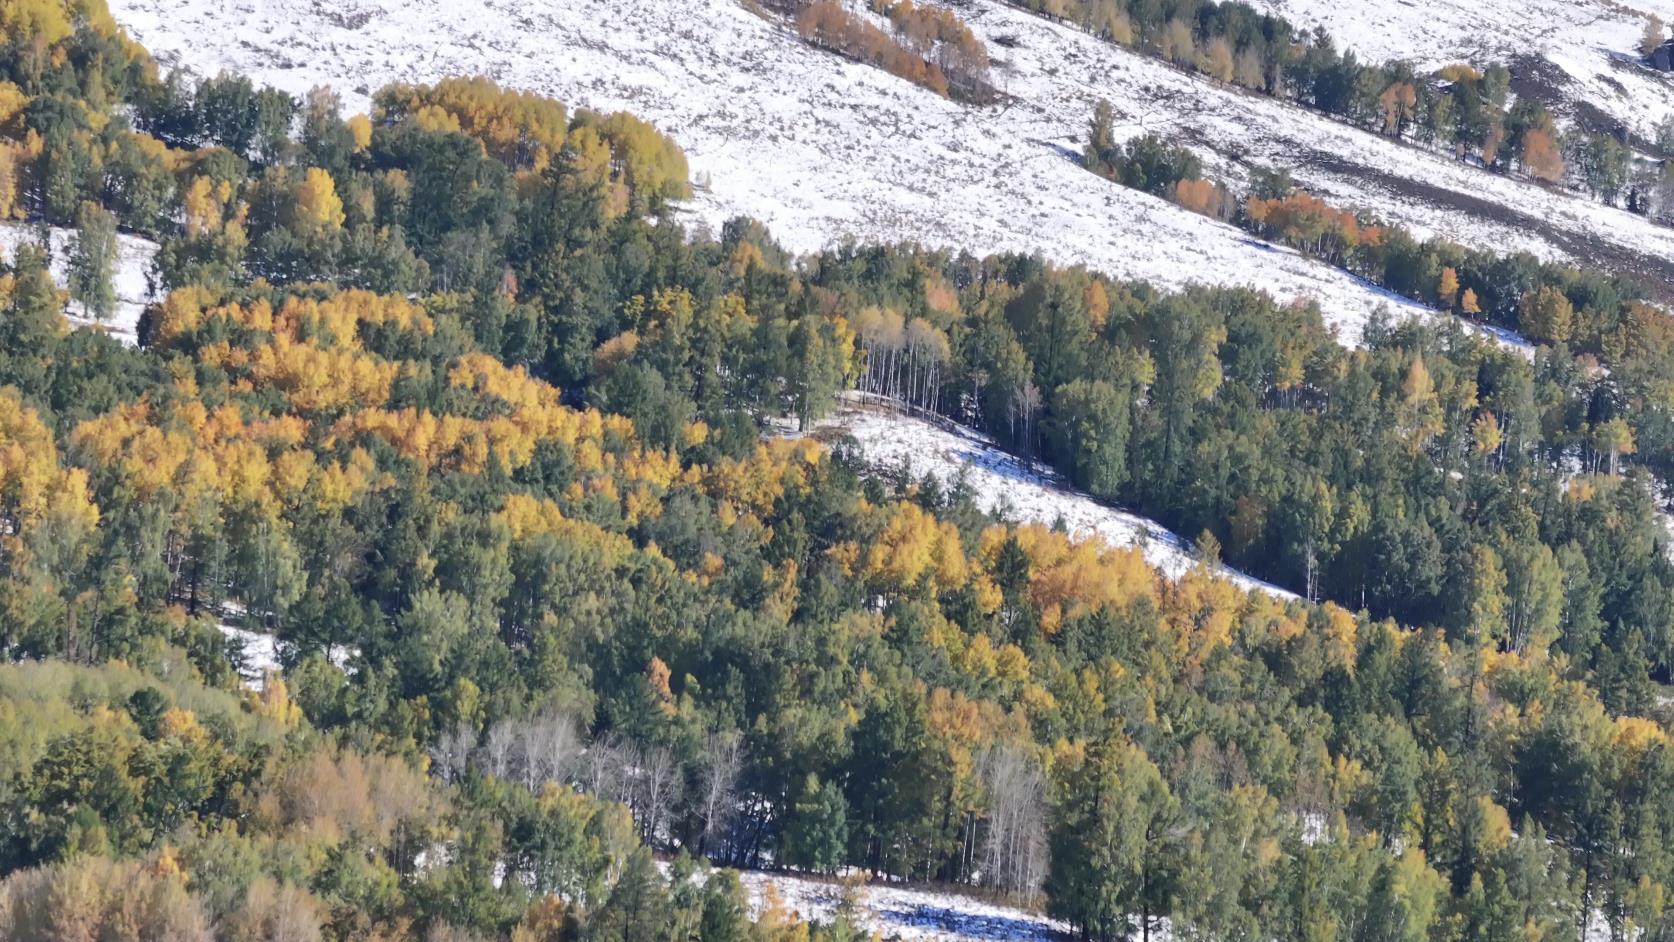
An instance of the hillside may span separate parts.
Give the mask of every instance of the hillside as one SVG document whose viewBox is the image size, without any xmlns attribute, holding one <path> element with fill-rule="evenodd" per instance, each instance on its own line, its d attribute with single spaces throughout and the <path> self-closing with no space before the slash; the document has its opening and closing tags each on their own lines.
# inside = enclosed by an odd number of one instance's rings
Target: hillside
<svg viewBox="0 0 1674 942">
<path fill-rule="evenodd" d="M 1088 175 L 1075 163 L 1076 142 L 1098 95 L 1122 96 L 1119 89 L 1091 87 L 1082 76 L 1050 64 L 1084 57 L 1088 70 L 1185 80 L 1089 38 L 1004 7 L 984 5 L 973 23 L 985 36 L 1016 33 L 1015 64 L 1003 73 L 1008 105 L 990 110 L 962 106 L 863 66 L 816 51 L 731 0 L 514 4 L 488 3 L 466 22 L 444 3 L 332 5 L 286 2 L 236 7 L 188 0 L 174 4 L 117 3 L 116 17 L 164 61 L 204 74 L 233 69 L 298 94 L 322 82 L 342 90 L 350 107 L 366 108 L 370 91 L 385 82 L 478 73 L 598 109 L 632 109 L 681 140 L 701 188 L 690 212 L 713 227 L 736 214 L 758 217 L 791 249 L 807 251 L 847 238 L 918 241 L 976 252 L 1023 251 L 1173 286 L 1192 280 L 1262 285 L 1286 298 L 1318 298 L 1351 340 L 1365 317 L 1380 305 L 1411 313 L 1417 308 L 1331 268 L 1252 240 L 1246 234 Z"/>
<path fill-rule="evenodd" d="M 951 423 L 935 422 L 857 397 L 850 397 L 834 416 L 822 423 L 822 437 L 833 430 L 852 437 L 870 466 L 882 474 L 904 472 L 915 480 L 931 475 L 948 488 L 962 480 L 982 509 L 1025 524 L 1060 525 L 1077 538 L 1097 537 L 1113 546 L 1139 546 L 1150 564 L 1175 579 L 1198 563 L 1188 542 L 1154 521 L 1111 507 L 1075 490 L 1048 467 L 1025 461 L 1001 449 L 980 433 Z M 1262 591 L 1284 600 L 1296 595 L 1224 566 L 1216 571 L 1246 589 Z"/>
<path fill-rule="evenodd" d="M 396 5 L 365 0 L 328 7 L 296 0 L 224 8 L 207 0 L 120 0 L 113 12 L 161 61 L 205 75 L 232 69 L 298 94 L 321 82 L 342 90 L 350 107 L 366 108 L 370 91 L 385 82 L 478 73 L 598 109 L 630 109 L 653 120 L 684 144 L 701 191 L 690 211 L 713 227 L 739 213 L 760 218 L 790 249 L 811 250 L 846 238 L 917 241 L 975 252 L 1023 251 L 1173 287 L 1189 281 L 1261 285 L 1283 298 L 1315 298 L 1351 342 L 1367 314 L 1381 305 L 1406 313 L 1419 309 L 1335 270 L 1150 197 L 1092 178 L 1076 165 L 1088 115 L 1101 97 L 1114 102 L 1122 135 L 1156 131 L 1198 147 L 1212 166 L 1236 178 L 1252 163 L 1289 166 L 1299 181 L 1332 200 L 1414 228 L 1501 251 L 1525 249 L 1547 259 L 1581 260 L 1674 286 L 1674 231 L 1596 202 L 1480 170 L 1441 154 L 1361 131 L 1298 107 L 1212 82 L 992 0 L 969 0 L 959 11 L 991 50 L 1003 103 L 986 108 L 961 105 L 874 70 L 816 50 L 732 0 L 485 4 L 467 21 L 438 1 Z"/>
<path fill-rule="evenodd" d="M 1421 3 L 1337 3 L 1330 0 L 1254 0 L 1253 7 L 1285 16 L 1302 26 L 1321 26 L 1365 59 L 1403 58 L 1430 67 L 1455 61 L 1512 61 L 1523 76 L 1517 93 L 1534 95 L 1563 115 L 1595 125 L 1617 122 L 1636 135 L 1647 136 L 1652 126 L 1674 114 L 1674 76 L 1649 71 L 1635 61 L 1646 15 L 1656 15 L 1665 23 L 1674 18 L 1674 5 L 1664 0 L 1539 0 L 1517 3 L 1480 3 L 1467 0 L 1427 0 Z"/>
</svg>

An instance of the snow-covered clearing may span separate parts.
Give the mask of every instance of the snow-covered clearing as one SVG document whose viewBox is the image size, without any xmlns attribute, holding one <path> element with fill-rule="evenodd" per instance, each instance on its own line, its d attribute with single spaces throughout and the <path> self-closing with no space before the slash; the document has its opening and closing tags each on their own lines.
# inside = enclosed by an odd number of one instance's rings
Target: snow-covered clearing
<svg viewBox="0 0 1674 942">
<path fill-rule="evenodd" d="M 137 324 L 144 307 L 154 299 L 147 276 L 158 245 L 142 237 L 118 234 L 118 257 L 114 271 L 113 283 L 118 301 L 114 315 L 102 322 L 90 317 L 79 302 L 70 301 L 64 313 L 73 326 L 89 326 L 105 331 L 130 346 L 137 341 Z M 50 267 L 56 283 L 61 287 L 67 284 L 68 261 L 75 241 L 74 230 L 55 227 L 50 230 Z M 8 262 L 14 260 L 18 247 L 29 243 L 39 244 L 41 228 L 19 223 L 0 223 L 0 250 Z"/>
<path fill-rule="evenodd" d="M 237 645 L 242 655 L 240 675 L 248 688 L 261 689 L 269 673 L 283 673 L 279 639 L 271 633 L 240 627 L 223 621 L 216 627 L 230 643 Z M 328 662 L 351 675 L 355 670 L 352 663 L 360 654 L 358 649 L 342 645 L 333 645 L 328 652 Z M 235 617 L 243 612 L 241 607 L 229 603 L 228 614 Z"/>
<path fill-rule="evenodd" d="M 1007 98 L 988 109 L 957 104 L 878 71 L 816 50 L 732 0 L 485 0 L 466 15 L 446 0 L 353 0 L 327 5 L 308 0 L 116 0 L 115 16 L 164 63 L 206 74 L 232 69 L 299 94 L 317 84 L 333 84 L 357 110 L 382 83 L 476 73 L 593 109 L 630 109 L 671 132 L 686 150 L 702 189 L 690 207 L 693 219 L 714 226 L 740 213 L 760 218 L 793 250 L 814 250 L 842 240 L 908 240 L 976 252 L 1025 251 L 1175 288 L 1189 282 L 1257 285 L 1284 299 L 1317 298 L 1346 341 L 1355 341 L 1366 317 L 1381 305 L 1405 315 L 1424 310 L 1333 268 L 1084 172 L 1076 158 L 1094 102 L 1109 97 L 1124 116 L 1129 135 L 1151 128 L 1286 165 L 1325 151 L 1322 167 L 1354 162 L 1364 150 L 1379 172 L 1401 175 L 1420 167 L 1435 186 L 1479 196 L 1496 188 L 1534 217 L 1583 228 L 1587 240 L 1617 229 L 1635 252 L 1674 254 L 1674 234 L 1636 228 L 1628 215 L 1490 176 L 1447 159 L 1378 139 L 1282 102 L 1229 90 L 993 0 L 966 0 L 960 9 L 999 61 L 994 77 Z M 1555 258 L 1566 250 L 1520 225 L 1406 197 L 1361 181 L 1354 201 L 1396 220 L 1501 248 L 1525 247 Z M 1301 175 L 1310 185 L 1337 179 L 1321 170 Z M 1365 175 L 1341 171 L 1341 190 Z"/>
<path fill-rule="evenodd" d="M 278 652 L 278 640 L 272 635 L 223 623 L 217 626 L 219 630 L 230 642 L 238 644 L 242 655 L 240 674 L 247 686 L 257 689 L 261 686 L 269 672 L 278 672 L 282 670 Z"/>
<path fill-rule="evenodd" d="M 1147 561 L 1171 578 L 1178 578 L 1198 562 L 1189 543 L 1152 520 L 1116 509 L 1072 488 L 1057 473 L 1045 467 L 1028 465 L 975 431 L 950 424 L 945 426 L 911 415 L 864 403 L 852 396 L 820 427 L 845 431 L 854 438 L 869 466 L 888 472 L 905 467 L 915 479 L 931 474 L 945 486 L 951 486 L 962 473 L 978 505 L 985 511 L 999 513 L 1013 520 L 1053 525 L 1061 521 L 1073 536 L 1097 536 L 1113 546 L 1141 546 Z M 1282 598 L 1294 598 L 1294 594 L 1224 566 L 1220 573 L 1247 589 L 1260 590 Z"/>
<path fill-rule="evenodd" d="M 1029 910 L 992 903 L 970 896 L 888 884 L 862 884 L 853 888 L 854 913 L 862 928 L 887 940 L 920 940 L 936 942 L 1041 942 L 1068 932 L 1068 926 Z M 745 871 L 739 877 L 751 901 L 752 915 L 758 915 L 765 906 L 770 888 L 784 908 L 805 921 L 830 922 L 843 902 L 845 889 L 841 884 L 787 874 Z"/>
</svg>

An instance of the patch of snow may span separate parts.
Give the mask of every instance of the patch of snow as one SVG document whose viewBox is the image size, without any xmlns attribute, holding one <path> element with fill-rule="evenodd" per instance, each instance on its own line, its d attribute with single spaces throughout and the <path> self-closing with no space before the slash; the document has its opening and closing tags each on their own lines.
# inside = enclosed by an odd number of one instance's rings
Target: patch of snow
<svg viewBox="0 0 1674 942">
<path fill-rule="evenodd" d="M 986 901 L 969 895 L 886 883 L 857 884 L 852 889 L 856 920 L 864 930 L 887 940 L 922 940 L 926 942 L 1040 942 L 1064 936 L 1069 930 L 1068 925 L 1024 908 Z M 788 873 L 745 870 L 738 875 L 749 899 L 753 919 L 766 908 L 769 892 L 777 896 L 784 908 L 802 921 L 830 923 L 843 903 L 846 889 L 841 883 Z"/>
<path fill-rule="evenodd" d="M 259 690 L 269 672 L 278 673 L 282 672 L 278 638 L 270 633 L 239 627 L 222 621 L 217 627 L 226 638 L 239 645 L 244 661 L 240 674 L 248 687 Z M 350 676 L 357 670 L 352 664 L 360 655 L 359 648 L 337 644 L 327 650 L 327 661 Z M 242 607 L 229 601 L 225 606 L 230 615 L 242 614 Z"/>
<path fill-rule="evenodd" d="M 239 645 L 244 660 L 239 672 L 247 687 L 259 690 L 269 672 L 278 673 L 281 669 L 276 638 L 270 634 L 250 630 L 223 623 L 218 625 L 219 631 L 230 641 Z"/>
<path fill-rule="evenodd" d="M 112 274 L 118 305 L 110 318 L 100 321 L 90 315 L 81 303 L 71 300 L 64 313 L 72 326 L 85 326 L 104 331 L 126 344 L 136 344 L 138 320 L 145 306 L 156 299 L 148 279 L 151 262 L 158 249 L 156 243 L 142 237 L 118 233 L 118 256 Z M 75 242 L 75 230 L 53 226 L 50 230 L 50 269 L 56 284 L 66 287 L 69 258 Z M 0 223 L 0 250 L 9 262 L 15 261 L 17 249 L 24 244 L 38 244 L 42 228 L 21 223 Z"/>
<path fill-rule="evenodd" d="M 1150 564 L 1176 580 L 1198 562 L 1189 543 L 1156 522 L 1110 506 L 1074 489 L 1057 473 L 1042 466 L 1028 465 L 976 431 L 949 423 L 947 427 L 904 413 L 862 406 L 851 396 L 833 417 L 822 423 L 822 427 L 841 429 L 854 437 L 869 465 L 888 472 L 905 465 L 916 479 L 929 474 L 948 487 L 963 473 L 976 502 L 985 511 L 1004 514 L 1012 519 L 1051 526 L 1061 520 L 1073 536 L 1097 536 L 1114 547 L 1139 546 Z M 1219 573 L 1248 590 L 1259 590 L 1283 599 L 1297 598 L 1293 593 L 1222 565 Z"/>
</svg>

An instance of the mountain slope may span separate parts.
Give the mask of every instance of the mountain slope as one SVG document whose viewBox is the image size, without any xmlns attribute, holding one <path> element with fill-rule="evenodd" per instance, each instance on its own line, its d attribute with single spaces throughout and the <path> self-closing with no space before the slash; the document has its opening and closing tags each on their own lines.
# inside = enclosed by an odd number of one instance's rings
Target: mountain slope
<svg viewBox="0 0 1674 942">
<path fill-rule="evenodd" d="M 230 10 L 208 0 L 120 0 L 113 12 L 163 62 L 207 74 L 230 68 L 298 93 L 323 82 L 340 89 L 351 107 L 366 108 L 369 94 L 384 82 L 477 73 L 599 110 L 631 109 L 671 132 L 687 151 L 701 191 L 691 211 L 712 227 L 739 213 L 761 218 L 791 249 L 813 250 L 848 236 L 864 240 L 914 240 L 976 252 L 1029 251 L 1167 285 L 1196 281 L 1261 285 L 1286 298 L 1319 298 L 1350 340 L 1366 316 L 1382 304 L 1413 314 L 1420 309 L 1320 263 L 1260 243 L 1234 229 L 1092 176 L 1079 167 L 1073 154 L 1095 98 L 1118 93 L 1057 72 L 1067 47 L 1098 58 L 1125 53 L 1008 7 L 984 6 L 972 24 L 984 34 L 1017 33 L 1016 64 L 1002 78 L 1011 100 L 989 110 L 960 105 L 870 68 L 807 47 L 782 27 L 754 16 L 734 0 L 486 3 L 467 20 L 441 0 L 401 3 L 359 0 L 329 6 L 301 0 L 242 5 Z M 1144 60 L 1128 57 L 1124 68 L 1150 68 Z"/>
<path fill-rule="evenodd" d="M 1257 9 L 1282 15 L 1302 27 L 1324 26 L 1342 46 L 1354 49 L 1363 60 L 1407 59 L 1427 67 L 1458 61 L 1509 61 L 1539 78 L 1522 84 L 1521 93 L 1537 93 L 1560 113 L 1573 117 L 1582 101 L 1640 135 L 1647 134 L 1651 126 L 1674 113 L 1674 77 L 1650 71 L 1634 61 L 1647 15 L 1655 15 L 1665 22 L 1674 21 L 1674 4 L 1664 0 L 1530 0 L 1519 2 L 1478 2 L 1474 0 L 1425 0 L 1421 3 L 1344 3 L 1333 0 L 1254 0 Z"/>
</svg>

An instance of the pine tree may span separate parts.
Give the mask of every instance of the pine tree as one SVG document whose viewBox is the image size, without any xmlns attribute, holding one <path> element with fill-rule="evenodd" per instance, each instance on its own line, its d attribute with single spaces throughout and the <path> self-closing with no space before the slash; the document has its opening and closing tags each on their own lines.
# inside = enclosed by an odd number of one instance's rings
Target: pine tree
<svg viewBox="0 0 1674 942">
<path fill-rule="evenodd" d="M 117 252 L 116 223 L 114 217 L 96 203 L 83 201 L 78 211 L 75 242 L 68 261 L 68 286 L 72 297 L 83 304 L 90 315 L 102 322 L 114 313 L 117 299 L 113 284 L 113 278 Z"/>
<path fill-rule="evenodd" d="M 821 783 L 817 776 L 810 774 L 805 780 L 801 794 L 795 805 L 795 816 L 786 834 L 791 863 L 822 873 L 833 872 L 842 864 L 848 840 L 847 805 L 841 791 L 831 782 Z"/>
</svg>

